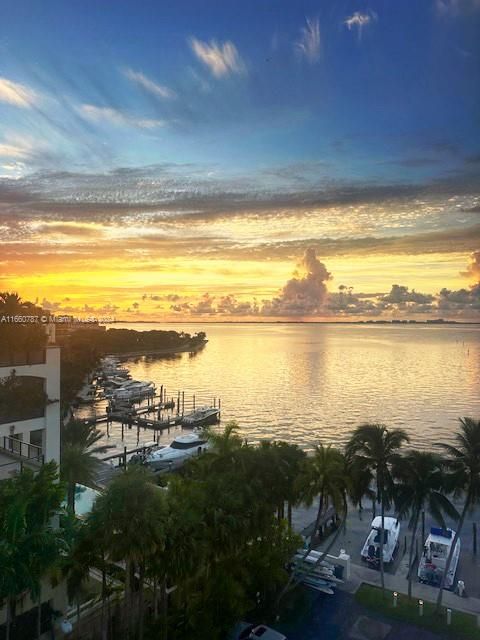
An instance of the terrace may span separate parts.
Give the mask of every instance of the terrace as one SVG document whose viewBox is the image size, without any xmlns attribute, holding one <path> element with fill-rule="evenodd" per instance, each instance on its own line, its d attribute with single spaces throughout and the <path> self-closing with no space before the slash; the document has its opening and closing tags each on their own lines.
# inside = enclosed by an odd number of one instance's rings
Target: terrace
<svg viewBox="0 0 480 640">
<path fill-rule="evenodd" d="M 5 436 L 0 438 L 0 480 L 6 479 L 20 472 L 25 466 L 34 470 L 44 463 L 44 455 L 41 447 L 33 444 L 24 442 L 16 438 Z"/>
</svg>

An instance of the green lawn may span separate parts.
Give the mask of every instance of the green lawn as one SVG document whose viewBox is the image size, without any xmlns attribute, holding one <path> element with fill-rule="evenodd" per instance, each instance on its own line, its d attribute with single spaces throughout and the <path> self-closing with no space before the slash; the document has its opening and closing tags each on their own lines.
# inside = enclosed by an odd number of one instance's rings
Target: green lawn
<svg viewBox="0 0 480 640">
<path fill-rule="evenodd" d="M 382 599 L 381 589 L 363 583 L 355 595 L 357 602 L 388 617 L 411 623 L 438 633 L 442 633 L 454 639 L 480 640 L 480 630 L 477 626 L 476 616 L 453 610 L 451 626 L 447 626 L 446 619 L 446 607 L 442 608 L 442 615 L 435 614 L 435 604 L 424 601 L 424 614 L 421 618 L 418 613 L 418 598 L 412 598 L 411 602 L 406 595 L 398 594 L 398 603 L 396 608 L 393 607 L 393 592 L 386 590 L 385 599 Z"/>
</svg>

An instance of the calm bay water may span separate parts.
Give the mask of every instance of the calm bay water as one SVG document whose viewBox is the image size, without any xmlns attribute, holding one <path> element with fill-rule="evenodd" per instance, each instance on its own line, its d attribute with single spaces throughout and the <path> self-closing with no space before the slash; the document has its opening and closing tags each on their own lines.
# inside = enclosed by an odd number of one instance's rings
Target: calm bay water
<svg viewBox="0 0 480 640">
<path fill-rule="evenodd" d="M 221 324 L 169 325 L 133 323 L 121 327 L 140 329 L 181 329 L 192 333 L 205 329 L 209 341 L 206 347 L 194 356 L 184 354 L 168 359 L 151 356 L 128 360 L 127 365 L 135 379 L 148 379 L 166 387 L 168 396 L 176 397 L 178 390 L 184 390 L 188 398 L 195 392 L 198 405 L 211 402 L 215 396 L 222 400 L 222 423 L 235 419 L 240 425 L 242 435 L 252 442 L 262 439 L 283 439 L 308 449 L 318 442 L 343 444 L 352 428 L 365 421 L 377 421 L 408 430 L 413 446 L 426 447 L 439 440 L 450 440 L 459 416 L 480 417 L 480 327 L 450 326 L 395 326 L 303 324 Z M 152 438 L 148 432 L 142 435 L 141 442 Z M 161 440 L 171 440 L 171 435 L 165 435 Z M 131 432 L 128 443 L 134 440 Z"/>
</svg>

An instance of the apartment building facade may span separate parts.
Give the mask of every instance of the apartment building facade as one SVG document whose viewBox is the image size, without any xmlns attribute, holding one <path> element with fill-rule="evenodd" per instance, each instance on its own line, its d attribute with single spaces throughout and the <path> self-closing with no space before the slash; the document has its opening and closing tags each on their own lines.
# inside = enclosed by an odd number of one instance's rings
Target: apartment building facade
<svg viewBox="0 0 480 640">
<path fill-rule="evenodd" d="M 8 404 L 8 396 L 0 414 L 0 479 L 17 471 L 18 467 L 25 464 L 34 467 L 44 462 L 53 460 L 60 464 L 60 348 L 54 344 L 54 332 L 49 335 L 49 342 L 45 348 L 28 353 L 19 353 L 9 357 L 8 362 L 4 359 L 0 361 L 0 382 L 10 380 L 14 389 L 12 396 L 12 403 Z"/>
</svg>

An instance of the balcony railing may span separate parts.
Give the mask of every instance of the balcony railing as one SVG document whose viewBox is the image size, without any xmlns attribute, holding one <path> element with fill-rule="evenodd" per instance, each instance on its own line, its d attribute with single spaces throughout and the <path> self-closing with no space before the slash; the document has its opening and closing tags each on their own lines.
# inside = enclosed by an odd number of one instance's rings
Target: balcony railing
<svg viewBox="0 0 480 640">
<path fill-rule="evenodd" d="M 23 463 L 20 461 L 11 461 L 13 462 L 4 463 L 0 464 L 0 481 L 11 477 L 21 472 Z"/>
<path fill-rule="evenodd" d="M 24 442 L 15 437 L 5 436 L 0 439 L 0 449 L 8 452 L 26 460 L 35 461 L 40 463 L 44 463 L 44 456 L 42 448 L 33 444 Z"/>
</svg>

